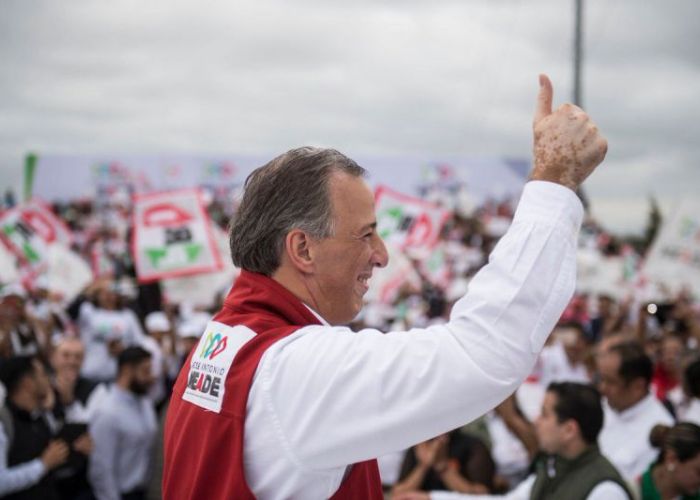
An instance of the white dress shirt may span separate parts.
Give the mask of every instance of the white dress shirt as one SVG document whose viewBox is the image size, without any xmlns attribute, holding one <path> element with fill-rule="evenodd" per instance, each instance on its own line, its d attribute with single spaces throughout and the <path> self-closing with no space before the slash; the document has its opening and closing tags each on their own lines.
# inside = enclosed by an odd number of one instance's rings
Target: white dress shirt
<svg viewBox="0 0 700 500">
<path fill-rule="evenodd" d="M 249 395 L 245 426 L 244 455 L 247 482 L 258 499 L 328 498 L 338 489 L 348 465 L 400 450 L 463 425 L 487 412 L 515 390 L 530 372 L 546 339 L 572 295 L 575 283 L 576 243 L 583 212 L 580 202 L 572 190 L 553 183 L 537 181 L 527 183 L 510 229 L 494 249 L 489 262 L 470 282 L 468 294 L 454 305 L 448 324 L 385 334 L 372 328 L 353 333 L 349 328 L 320 325 L 307 326 L 270 346 L 260 360 Z"/>
<path fill-rule="evenodd" d="M 146 488 L 149 476 L 152 449 L 157 431 L 157 419 L 151 400 L 144 396 L 140 397 L 114 384 L 108 390 L 91 422 L 90 431 L 94 446 L 89 462 L 88 477 L 98 500 L 120 500 L 122 494 L 135 489 Z"/>
<path fill-rule="evenodd" d="M 673 425 L 675 421 L 666 409 L 652 394 L 648 395 L 633 406 L 619 413 L 610 408 L 604 400 L 604 425 L 599 438 L 600 450 L 613 464 L 624 478 L 630 483 L 635 483 L 657 457 L 659 451 L 653 448 L 649 441 L 650 432 L 656 424 Z"/>
<path fill-rule="evenodd" d="M 687 409 L 679 420 L 691 422 L 697 425 L 700 425 L 700 399 L 693 398 L 690 403 Z"/>
<path fill-rule="evenodd" d="M 430 492 L 430 500 L 487 500 L 491 499 L 514 500 L 530 500 L 531 491 L 536 479 L 535 475 L 530 475 L 521 483 L 515 489 L 504 495 L 472 495 L 443 491 L 436 491 Z M 616 483 L 611 481 L 603 481 L 594 487 L 586 498 L 586 500 L 629 500 L 624 488 Z"/>
</svg>

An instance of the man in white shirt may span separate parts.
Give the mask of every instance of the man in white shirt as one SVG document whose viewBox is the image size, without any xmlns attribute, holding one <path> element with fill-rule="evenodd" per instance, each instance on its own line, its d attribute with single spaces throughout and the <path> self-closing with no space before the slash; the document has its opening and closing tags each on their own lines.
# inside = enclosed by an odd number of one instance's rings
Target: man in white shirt
<svg viewBox="0 0 700 500">
<path fill-rule="evenodd" d="M 145 500 L 151 465 L 152 447 L 155 441 L 157 430 L 157 420 L 152 401 L 146 396 L 153 382 L 150 352 L 140 347 L 128 347 L 120 353 L 118 360 L 118 374 L 116 382 L 111 386 L 101 402 L 90 425 L 90 430 L 94 443 L 94 449 L 89 466 L 89 478 L 97 500 Z"/>
<path fill-rule="evenodd" d="M 586 353 L 587 344 L 583 328 L 579 323 L 569 323 L 558 326 L 554 331 L 552 344 L 545 347 L 540 355 L 541 371 L 541 383 L 545 388 L 552 382 L 559 382 L 568 381 L 584 383 L 590 382 L 590 378 L 584 362 L 584 357 Z"/>
<path fill-rule="evenodd" d="M 638 342 L 630 341 L 615 344 L 606 351 L 600 352 L 597 359 L 597 366 L 600 378 L 599 387 L 606 399 L 604 403 L 605 423 L 600 438 L 601 451 L 620 471 L 630 483 L 635 483 L 659 453 L 651 445 L 649 439 L 650 432 L 656 424 L 673 425 L 673 418 L 666 409 L 649 391 L 653 368 L 652 362 Z"/>
<path fill-rule="evenodd" d="M 252 173 L 230 231 L 233 262 L 243 270 L 222 307 L 189 357 L 175 385 L 165 427 L 164 496 L 218 498 L 383 498 L 375 457 L 407 447 L 469 422 L 497 404 L 514 391 L 531 370 L 538 353 L 574 290 L 576 241 L 583 210 L 574 191 L 603 159 L 608 145 L 587 115 L 573 105 L 564 105 L 552 112 L 552 86 L 543 74 L 534 123 L 534 169 L 510 228 L 492 253 L 489 264 L 471 280 L 469 293 L 454 305 L 448 324 L 385 334 L 371 328 L 357 333 L 344 326 L 359 313 L 374 268 L 387 265 L 387 251 L 377 232 L 373 195 L 362 178 L 365 169 L 335 150 L 306 147 L 289 151 Z"/>
<path fill-rule="evenodd" d="M 393 500 L 485 500 L 498 498 L 508 500 L 629 500 L 633 497 L 628 490 L 624 479 L 610 462 L 602 456 L 596 443 L 603 423 L 603 413 L 599 393 L 590 385 L 568 382 L 549 384 L 542 406 L 541 414 L 535 422 L 535 430 L 539 446 L 543 453 L 535 462 L 535 471 L 517 487 L 507 495 L 468 495 L 446 491 L 416 492 L 395 496 Z"/>
</svg>

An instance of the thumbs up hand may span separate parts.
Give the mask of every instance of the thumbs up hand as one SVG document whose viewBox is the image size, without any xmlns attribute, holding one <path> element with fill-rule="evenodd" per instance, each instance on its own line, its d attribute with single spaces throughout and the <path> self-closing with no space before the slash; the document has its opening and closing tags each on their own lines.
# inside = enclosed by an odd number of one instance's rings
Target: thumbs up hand
<svg viewBox="0 0 700 500">
<path fill-rule="evenodd" d="M 533 122 L 534 144 L 534 166 L 530 179 L 548 181 L 558 183 L 575 190 L 593 171 L 603 160 L 607 151 L 607 142 L 591 119 L 581 108 L 567 103 L 552 111 L 552 100 L 553 94 L 552 85 L 547 75 L 539 75 L 540 88 Z"/>
</svg>

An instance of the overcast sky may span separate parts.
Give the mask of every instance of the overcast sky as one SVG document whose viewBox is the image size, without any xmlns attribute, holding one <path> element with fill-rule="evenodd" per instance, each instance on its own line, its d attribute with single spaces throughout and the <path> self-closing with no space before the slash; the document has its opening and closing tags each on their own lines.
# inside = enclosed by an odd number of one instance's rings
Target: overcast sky
<svg viewBox="0 0 700 500">
<path fill-rule="evenodd" d="M 572 79 L 573 0 L 346 1 L 318 0 L 192 1 L 0 0 L 0 188 L 20 185 L 24 153 L 235 153 L 274 154 L 302 144 L 331 145 L 352 156 L 404 154 L 530 156 L 531 120 L 539 72 L 548 72 L 554 83 L 556 104 L 571 99 Z M 680 197 L 696 196 L 700 182 L 700 2 L 696 0 L 586 0 L 584 106 L 610 141 L 607 160 L 586 184 L 594 215 L 606 226 L 617 231 L 642 231 L 647 215 L 649 194 L 657 197 L 666 213 Z"/>
</svg>

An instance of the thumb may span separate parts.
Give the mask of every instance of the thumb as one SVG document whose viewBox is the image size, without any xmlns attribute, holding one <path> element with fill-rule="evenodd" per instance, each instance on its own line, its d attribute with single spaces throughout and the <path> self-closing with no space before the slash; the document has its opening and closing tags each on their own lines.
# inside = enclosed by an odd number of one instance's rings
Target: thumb
<svg viewBox="0 0 700 500">
<path fill-rule="evenodd" d="M 552 113 L 552 104 L 553 92 L 552 83 L 546 74 L 540 74 L 539 79 L 540 87 L 537 99 L 537 103 L 534 118 L 534 123 L 536 124 L 545 117 Z"/>
</svg>

